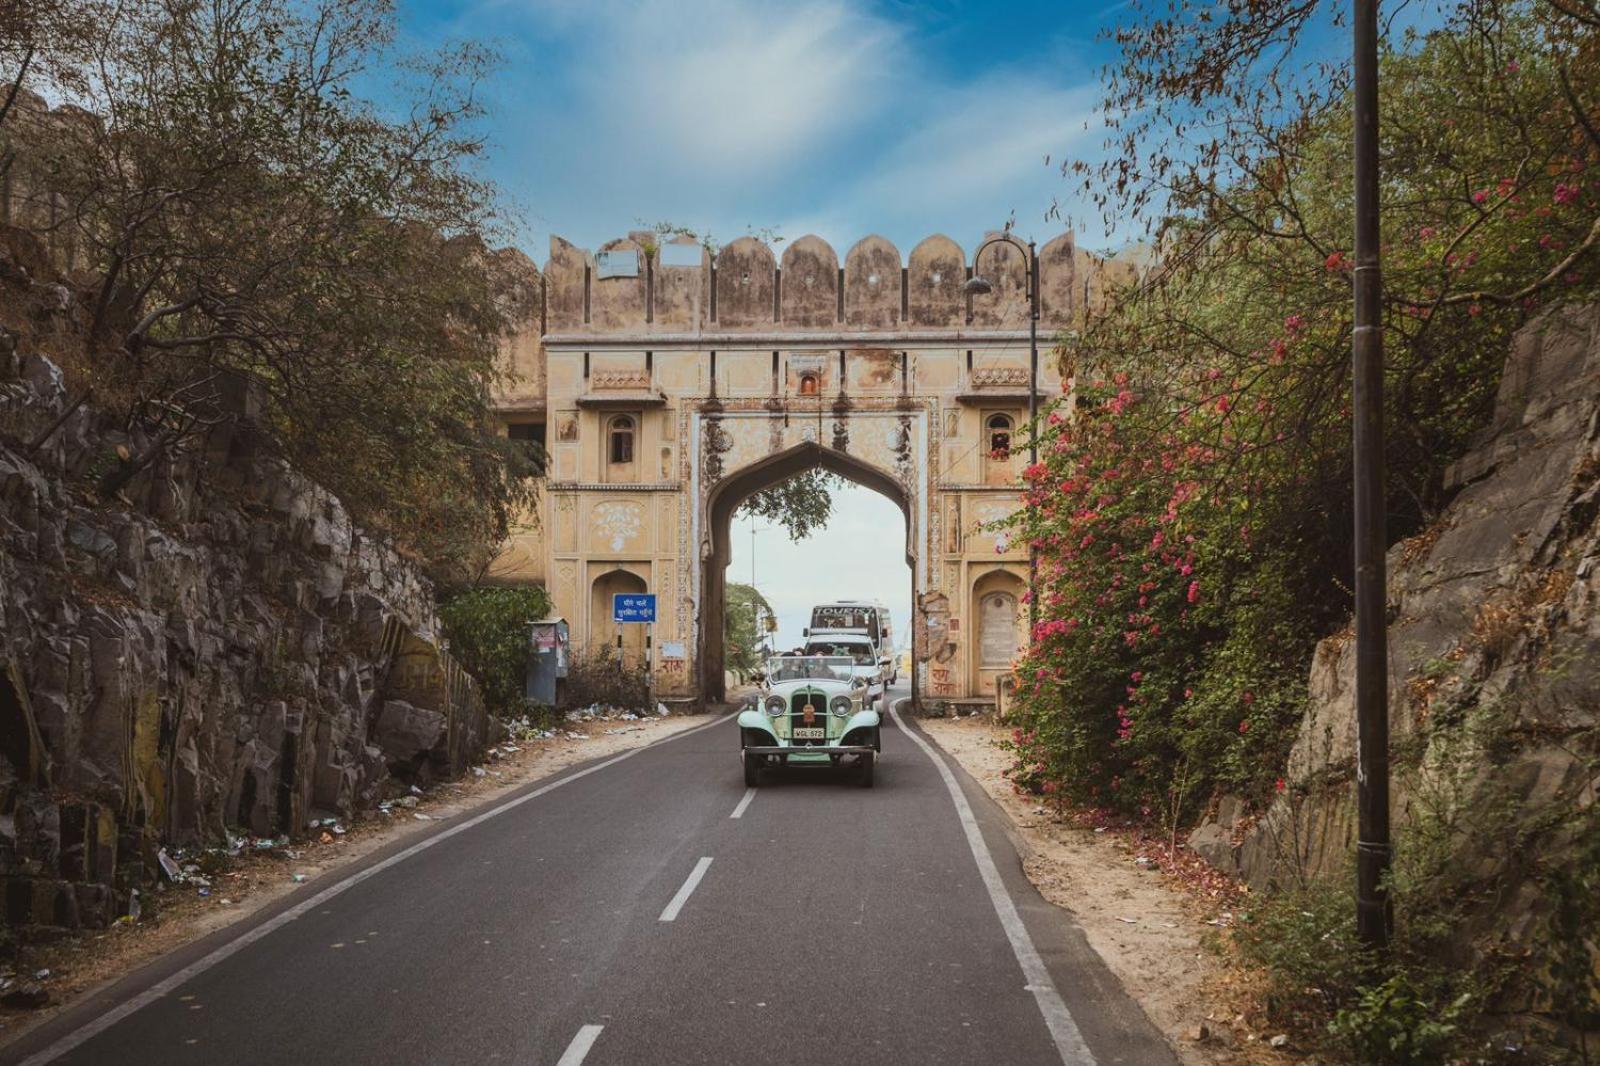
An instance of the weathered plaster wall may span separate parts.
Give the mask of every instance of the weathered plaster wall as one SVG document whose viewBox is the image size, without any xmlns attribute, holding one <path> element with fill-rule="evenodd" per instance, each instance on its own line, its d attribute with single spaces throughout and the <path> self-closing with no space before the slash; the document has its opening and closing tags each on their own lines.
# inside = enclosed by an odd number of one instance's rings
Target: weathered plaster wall
<svg viewBox="0 0 1600 1066">
<path fill-rule="evenodd" d="M 632 251 L 641 257 L 637 278 L 598 278 L 592 255 L 554 236 L 546 269 L 546 328 L 553 334 L 638 332 L 670 335 L 712 330 L 753 332 L 781 325 L 786 330 L 828 332 L 949 327 L 1026 328 L 1026 241 L 1006 240 L 989 245 L 970 269 L 994 283 L 993 293 L 968 297 L 961 289 L 969 274 L 968 257 L 957 243 L 939 234 L 921 241 L 905 260 L 894 244 L 877 235 L 861 239 L 842 256 L 819 236 L 806 235 L 784 245 L 781 259 L 760 239 L 745 236 L 704 257 L 699 266 L 664 266 L 662 250 L 648 234 L 635 234 L 603 244 L 600 251 Z M 1146 266 L 1139 250 L 1105 260 L 1077 247 L 1072 233 L 1063 233 L 1038 247 L 1042 330 L 1069 328 L 1081 313 L 1100 307 L 1110 287 L 1133 280 Z M 683 250 L 695 246 L 687 238 L 669 240 Z"/>
<path fill-rule="evenodd" d="M 1026 422 L 1029 356 L 1025 245 L 1008 239 L 986 249 L 977 265 L 946 236 L 929 237 L 905 259 L 888 240 L 867 236 L 841 256 L 821 238 L 808 235 L 784 246 L 781 258 L 756 238 L 742 238 L 691 265 L 665 265 L 665 252 L 642 234 L 604 245 L 638 255 L 638 277 L 600 279 L 591 255 L 556 237 L 545 272 L 543 357 L 551 475 L 539 523 L 526 526 L 494 568 L 500 580 L 547 580 L 554 600 L 579 642 L 611 642 L 616 630 L 594 607 L 593 584 L 618 567 L 643 576 L 662 599 L 655 644 L 687 658 L 657 659 L 661 691 L 687 697 L 700 691 L 694 641 L 708 623 L 707 569 L 717 555 L 711 509 L 720 487 L 776 457 L 814 445 L 817 461 L 886 478 L 906 504 L 918 616 L 896 621 L 900 634 L 915 634 L 920 693 L 930 699 L 988 698 L 1001 671 L 979 667 L 978 587 L 1011 588 L 1026 576 L 1026 551 L 982 527 L 1015 507 L 1018 459 L 990 457 L 988 418 L 1003 414 L 1018 431 Z M 1039 248 L 1041 395 L 1048 404 L 1065 386 L 1049 353 L 1052 336 L 1104 301 L 1108 275 L 1131 281 L 1135 264 L 1100 261 L 1061 233 Z M 625 470 L 608 463 L 609 420 L 621 411 L 636 418 L 635 461 Z M 993 294 L 968 296 L 962 286 L 975 269 L 991 281 Z M 679 240 L 672 259 L 694 261 L 693 245 Z"/>
</svg>

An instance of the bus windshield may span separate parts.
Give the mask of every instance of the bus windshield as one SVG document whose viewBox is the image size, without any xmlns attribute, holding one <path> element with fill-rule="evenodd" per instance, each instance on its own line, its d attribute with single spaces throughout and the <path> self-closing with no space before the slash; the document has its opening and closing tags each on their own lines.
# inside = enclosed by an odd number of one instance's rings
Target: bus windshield
<svg viewBox="0 0 1600 1066">
<path fill-rule="evenodd" d="M 865 664 L 870 665 L 875 663 L 875 656 L 873 646 L 865 642 L 821 641 L 812 641 L 805 646 L 807 653 L 813 655 L 847 657 L 857 664 Z"/>
</svg>

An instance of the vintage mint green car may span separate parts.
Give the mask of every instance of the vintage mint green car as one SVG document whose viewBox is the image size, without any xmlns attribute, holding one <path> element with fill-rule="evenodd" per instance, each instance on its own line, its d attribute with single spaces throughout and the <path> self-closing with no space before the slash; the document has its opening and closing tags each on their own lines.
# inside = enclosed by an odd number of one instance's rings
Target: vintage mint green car
<svg viewBox="0 0 1600 1066">
<path fill-rule="evenodd" d="M 853 673 L 853 660 L 848 656 L 776 656 L 767 661 L 766 684 L 755 705 L 738 715 L 745 785 L 756 787 L 762 769 L 771 766 L 837 766 L 849 757 L 857 771 L 857 779 L 863 787 L 872 787 L 876 762 L 880 749 L 880 714 L 868 706 L 868 685 Z"/>
</svg>

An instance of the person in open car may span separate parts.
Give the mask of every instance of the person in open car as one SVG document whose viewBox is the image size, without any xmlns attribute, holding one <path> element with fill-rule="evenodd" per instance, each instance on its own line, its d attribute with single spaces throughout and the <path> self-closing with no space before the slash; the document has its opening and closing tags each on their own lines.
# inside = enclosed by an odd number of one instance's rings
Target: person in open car
<svg viewBox="0 0 1600 1066">
<path fill-rule="evenodd" d="M 871 787 L 880 747 L 881 716 L 869 706 L 867 681 L 858 675 L 851 655 L 814 655 L 769 658 L 765 685 L 755 705 L 738 715 L 745 783 L 752 788 L 758 784 L 762 770 L 774 766 L 837 766 L 852 763 L 863 786 Z"/>
</svg>

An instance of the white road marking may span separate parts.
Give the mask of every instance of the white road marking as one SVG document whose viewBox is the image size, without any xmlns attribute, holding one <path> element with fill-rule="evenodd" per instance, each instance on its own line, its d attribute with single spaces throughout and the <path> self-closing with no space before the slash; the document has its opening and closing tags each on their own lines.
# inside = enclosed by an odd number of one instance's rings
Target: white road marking
<svg viewBox="0 0 1600 1066">
<path fill-rule="evenodd" d="M 586 1025 L 581 1027 L 558 1061 L 556 1066 L 580 1066 L 598 1038 L 604 1027 L 600 1025 Z"/>
<path fill-rule="evenodd" d="M 702 857 L 693 870 L 659 917 L 659 921 L 666 922 L 674 921 L 689 897 L 703 878 L 712 861 L 712 857 Z"/>
<path fill-rule="evenodd" d="M 219 947 L 207 955 L 115 1007 L 21 1062 L 18 1066 L 42 1066 L 84 1044 L 128 1016 L 161 999 L 191 979 L 222 962 L 239 951 L 371 877 L 450 838 L 569 783 L 605 769 L 655 747 L 715 727 L 735 717 L 737 712 L 618 755 L 559 779 L 441 831 L 377 863 L 353 873 Z"/>
<path fill-rule="evenodd" d="M 896 706 L 891 706 L 890 712 L 900 730 L 920 748 L 936 766 L 954 803 L 967 840 L 991 900 L 1025 978 L 1064 1063 L 1068 1066 L 1095 1066 L 1095 1060 L 1069 1010 L 1062 999 L 1006 888 L 969 803 L 944 759 L 916 732 L 905 725 Z"/>
<path fill-rule="evenodd" d="M 756 795 L 757 790 L 754 788 L 747 788 L 745 793 L 729 817 L 732 819 L 740 819 Z"/>
</svg>

